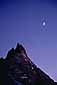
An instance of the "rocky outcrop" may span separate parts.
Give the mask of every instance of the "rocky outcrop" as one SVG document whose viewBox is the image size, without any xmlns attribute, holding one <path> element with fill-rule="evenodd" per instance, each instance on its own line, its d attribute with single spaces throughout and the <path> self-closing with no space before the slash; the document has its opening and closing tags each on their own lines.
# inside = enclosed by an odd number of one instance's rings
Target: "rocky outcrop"
<svg viewBox="0 0 57 85">
<path fill-rule="evenodd" d="M 2 59 L 1 57 L 0 62 L 0 70 L 1 68 L 0 73 L 0 85 L 57 85 L 57 83 L 56 83 L 47 75 L 39 68 L 37 68 L 37 66 L 31 61 L 27 55 L 26 51 L 22 45 L 18 44 L 17 45 L 15 49 L 13 48 L 9 51 L 6 57 L 6 59 Z"/>
</svg>

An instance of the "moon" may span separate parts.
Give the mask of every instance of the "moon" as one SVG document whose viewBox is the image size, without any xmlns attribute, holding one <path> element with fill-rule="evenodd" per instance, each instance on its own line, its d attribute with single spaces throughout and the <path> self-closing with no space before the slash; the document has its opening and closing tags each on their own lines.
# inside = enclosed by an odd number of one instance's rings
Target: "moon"
<svg viewBox="0 0 57 85">
<path fill-rule="evenodd" d="M 43 26 L 46 26 L 46 22 L 44 20 L 42 23 Z"/>
<path fill-rule="evenodd" d="M 41 28 L 41 31 L 45 30 L 46 32 L 47 30 L 46 25 L 46 21 L 43 17 L 42 22 L 42 26 L 43 28 Z M 46 29 L 43 29 L 44 27 Z"/>
</svg>

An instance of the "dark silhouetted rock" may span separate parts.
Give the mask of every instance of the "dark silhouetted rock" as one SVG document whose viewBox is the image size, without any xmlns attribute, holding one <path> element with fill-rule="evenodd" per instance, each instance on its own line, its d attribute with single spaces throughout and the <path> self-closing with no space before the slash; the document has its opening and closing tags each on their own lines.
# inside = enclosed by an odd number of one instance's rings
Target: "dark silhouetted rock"
<svg viewBox="0 0 57 85">
<path fill-rule="evenodd" d="M 57 83 L 55 82 L 46 74 L 39 68 L 37 68 L 37 66 L 31 61 L 27 55 L 26 51 L 23 46 L 18 43 L 15 49 L 13 48 L 9 51 L 6 58 L 5 59 L 1 58 L 0 61 L 0 85 L 57 85 Z"/>
</svg>

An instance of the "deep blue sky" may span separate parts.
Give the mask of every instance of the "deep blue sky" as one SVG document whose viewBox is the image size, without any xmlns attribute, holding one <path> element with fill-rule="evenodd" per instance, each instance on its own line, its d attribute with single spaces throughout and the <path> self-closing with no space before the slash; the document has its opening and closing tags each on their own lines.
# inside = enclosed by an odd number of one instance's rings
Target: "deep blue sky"
<svg viewBox="0 0 57 85">
<path fill-rule="evenodd" d="M 57 59 L 57 0 L 0 0 L 0 56 L 6 56 L 7 52 L 10 48 L 15 47 L 17 42 L 18 42 L 22 43 L 27 50 L 27 52 L 29 56 L 35 64 L 36 64 L 44 71 L 48 74 L 55 80 L 57 81 L 57 61 L 56 63 Z M 43 26 L 42 23 L 43 20 L 47 21 L 46 22 L 46 26 Z M 47 32 L 46 30 L 47 28 Z"/>
</svg>

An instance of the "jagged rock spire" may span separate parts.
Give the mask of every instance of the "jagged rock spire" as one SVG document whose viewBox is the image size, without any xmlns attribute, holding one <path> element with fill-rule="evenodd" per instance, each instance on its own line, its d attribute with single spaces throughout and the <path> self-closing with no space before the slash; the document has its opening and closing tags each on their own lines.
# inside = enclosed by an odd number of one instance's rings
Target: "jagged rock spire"
<svg viewBox="0 0 57 85">
<path fill-rule="evenodd" d="M 0 85 L 17 85 L 16 83 L 18 83 L 18 85 L 20 85 L 21 82 L 21 85 L 57 85 L 57 83 L 56 83 L 47 75 L 39 68 L 37 68 L 37 66 L 30 60 L 28 56 L 26 56 L 26 52 L 24 48 L 21 44 L 17 43 L 17 45 L 15 49 L 13 47 L 9 52 L 8 51 L 7 58 L 3 60 L 4 59 L 0 59 Z M 3 75 L 3 79 L 2 77 Z M 2 81 L 2 84 L 1 83 Z"/>
<path fill-rule="evenodd" d="M 26 54 L 26 52 L 24 48 L 21 44 L 17 43 L 17 45 L 15 49 L 16 52 L 18 53 L 22 53 L 22 52 Z"/>
</svg>

